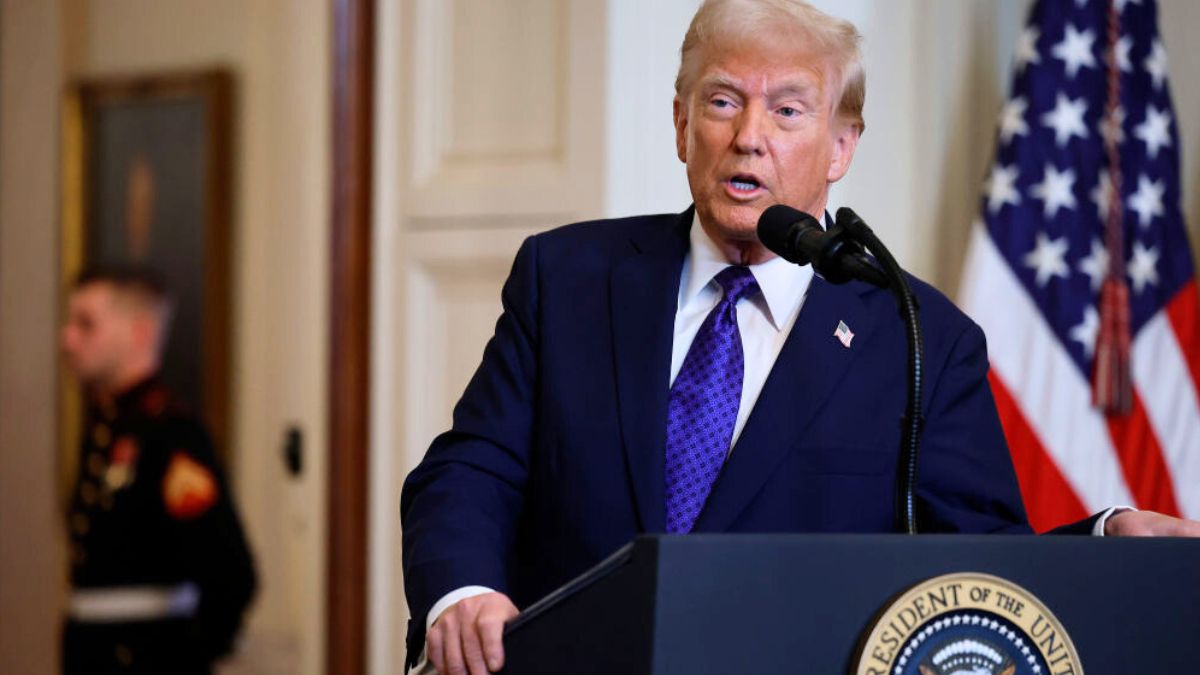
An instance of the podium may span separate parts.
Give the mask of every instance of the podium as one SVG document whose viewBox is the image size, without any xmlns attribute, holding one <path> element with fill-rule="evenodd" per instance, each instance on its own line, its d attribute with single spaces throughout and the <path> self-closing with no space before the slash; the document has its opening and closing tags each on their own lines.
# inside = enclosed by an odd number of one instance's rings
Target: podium
<svg viewBox="0 0 1200 675">
<path fill-rule="evenodd" d="M 917 611 L 887 616 L 888 606 L 925 580 L 959 572 L 991 575 L 1026 590 L 1054 616 L 1074 646 L 1077 660 L 1054 656 L 1014 672 L 1103 675 L 1200 672 L 1200 542 L 1192 540 L 992 535 L 692 535 L 642 537 L 520 614 L 505 629 L 506 674 L 670 675 L 799 673 L 829 675 L 854 672 L 872 625 L 904 634 L 910 619 L 917 637 L 933 632 L 933 622 L 922 633 Z M 1028 653 L 1031 646 L 1057 655 L 1062 637 L 1034 623 L 1035 638 L 1006 633 L 993 617 L 990 625 Z M 1020 610 L 1006 593 L 987 595 L 988 605 Z M 950 629 L 951 617 L 947 614 L 936 624 Z M 945 662 L 954 649 L 937 652 Z M 885 637 L 883 645 L 904 646 Z"/>
</svg>

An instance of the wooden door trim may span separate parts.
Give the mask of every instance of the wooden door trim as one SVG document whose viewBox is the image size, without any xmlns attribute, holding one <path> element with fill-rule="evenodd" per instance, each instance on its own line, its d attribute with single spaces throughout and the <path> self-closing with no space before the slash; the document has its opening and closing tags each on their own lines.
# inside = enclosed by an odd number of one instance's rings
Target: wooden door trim
<svg viewBox="0 0 1200 675">
<path fill-rule="evenodd" d="M 333 675 L 361 675 L 366 672 L 368 455 L 371 299 L 371 206 L 374 81 L 375 0 L 332 0 L 333 55 L 332 71 L 332 205 L 330 243 L 329 462 L 326 609 L 326 673 Z"/>
</svg>

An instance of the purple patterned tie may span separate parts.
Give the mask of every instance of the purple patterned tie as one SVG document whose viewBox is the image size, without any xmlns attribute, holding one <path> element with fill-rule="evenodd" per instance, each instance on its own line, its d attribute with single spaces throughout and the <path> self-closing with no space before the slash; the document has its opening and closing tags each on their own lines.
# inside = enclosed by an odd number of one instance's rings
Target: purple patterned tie
<svg viewBox="0 0 1200 675">
<path fill-rule="evenodd" d="M 692 343 L 670 392 L 666 449 L 666 524 L 668 533 L 686 533 L 691 530 L 710 492 L 729 450 L 741 396 L 744 368 L 743 350 L 737 322 L 736 306 L 739 300 L 757 291 L 759 287 L 748 267 L 730 265 L 713 278 L 724 290 L 723 298 L 705 319 Z"/>
</svg>

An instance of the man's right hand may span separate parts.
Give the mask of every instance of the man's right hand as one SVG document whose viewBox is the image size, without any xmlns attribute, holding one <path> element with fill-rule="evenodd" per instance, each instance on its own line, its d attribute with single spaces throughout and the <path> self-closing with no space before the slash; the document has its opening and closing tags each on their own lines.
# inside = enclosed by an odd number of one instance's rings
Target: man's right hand
<svg viewBox="0 0 1200 675">
<path fill-rule="evenodd" d="M 506 595 L 496 592 L 491 592 L 466 598 L 446 609 L 429 629 L 426 636 L 427 657 L 441 675 L 482 675 L 500 670 L 504 662 L 502 636 L 505 623 L 520 612 Z"/>
</svg>

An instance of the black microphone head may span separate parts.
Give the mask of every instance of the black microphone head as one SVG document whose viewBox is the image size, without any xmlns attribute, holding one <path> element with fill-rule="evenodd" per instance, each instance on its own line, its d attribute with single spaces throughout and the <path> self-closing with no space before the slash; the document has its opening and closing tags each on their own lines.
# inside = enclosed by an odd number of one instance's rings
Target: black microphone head
<svg viewBox="0 0 1200 675">
<path fill-rule="evenodd" d="M 836 211 L 835 222 L 838 224 L 844 226 L 848 223 L 852 224 L 862 223 L 862 219 L 851 209 L 848 207 L 841 207 Z"/>
<path fill-rule="evenodd" d="M 821 229 L 820 223 L 811 215 L 783 204 L 769 206 L 761 215 L 757 227 L 757 232 L 760 242 L 774 253 L 790 261 L 800 264 L 809 264 L 810 258 L 798 245 L 798 234 L 811 228 Z"/>
</svg>

